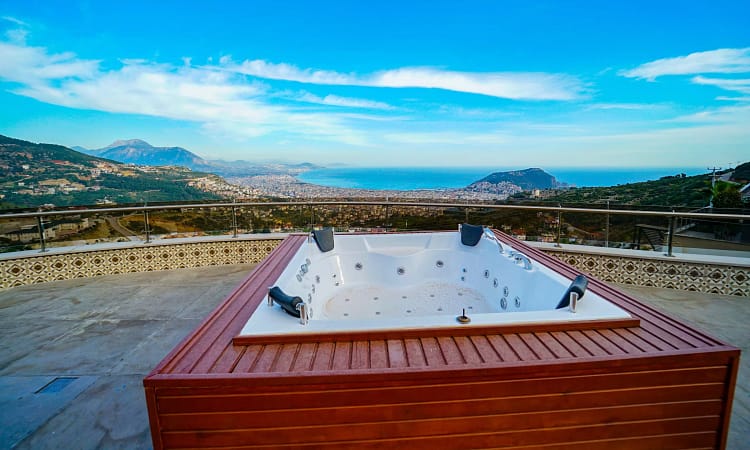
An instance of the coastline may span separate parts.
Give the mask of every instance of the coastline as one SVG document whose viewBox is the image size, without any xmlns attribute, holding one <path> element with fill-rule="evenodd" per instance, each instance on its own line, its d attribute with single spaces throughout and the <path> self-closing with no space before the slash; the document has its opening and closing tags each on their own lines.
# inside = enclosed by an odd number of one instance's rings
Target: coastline
<svg viewBox="0 0 750 450">
<path fill-rule="evenodd" d="M 227 182 L 250 189 L 257 195 L 292 199 L 341 198 L 439 200 L 486 201 L 506 200 L 510 196 L 523 191 L 518 185 L 507 182 L 497 184 L 481 183 L 476 181 L 494 172 L 484 168 L 391 168 L 358 168 L 323 168 L 288 172 L 284 174 L 268 174 L 226 178 Z M 681 173 L 693 174 L 703 173 L 699 168 L 640 168 L 599 168 L 579 169 L 556 169 L 556 173 L 566 170 L 567 177 L 577 175 L 583 179 L 600 180 L 592 184 L 600 186 L 611 186 L 628 183 L 616 183 L 624 178 L 635 179 L 629 183 L 643 182 Z M 390 185 L 406 178 L 406 186 L 435 183 L 454 184 L 464 184 L 460 187 L 437 187 L 397 189 L 340 186 L 343 184 L 362 184 Z M 305 177 L 312 172 L 334 173 L 338 177 Z M 568 184 L 560 189 L 581 187 L 555 178 L 556 182 Z M 309 179 L 318 180 L 323 182 L 308 181 Z M 455 172 L 460 181 L 456 182 Z"/>
<path fill-rule="evenodd" d="M 333 198 L 358 198 L 379 199 L 390 198 L 424 200 L 474 200 L 487 201 L 504 200 L 514 193 L 522 191 L 517 186 L 513 189 L 509 187 L 506 191 L 490 192 L 475 191 L 465 188 L 455 189 L 447 188 L 441 189 L 387 190 L 337 187 L 319 185 L 305 182 L 292 175 L 258 175 L 247 177 L 235 177 L 227 178 L 227 182 L 251 188 L 257 195 L 294 199 Z"/>
</svg>

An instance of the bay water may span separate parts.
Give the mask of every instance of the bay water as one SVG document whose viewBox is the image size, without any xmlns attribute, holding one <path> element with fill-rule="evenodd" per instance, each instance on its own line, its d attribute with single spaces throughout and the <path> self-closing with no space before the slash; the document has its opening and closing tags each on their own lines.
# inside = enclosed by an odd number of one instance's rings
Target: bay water
<svg viewBox="0 0 750 450">
<path fill-rule="evenodd" d="M 404 190 L 462 188 L 493 173 L 520 169 L 474 167 L 336 167 L 317 169 L 305 172 L 297 176 L 300 181 L 323 186 L 380 190 Z M 595 168 L 543 168 L 560 182 L 577 187 L 594 187 L 609 186 L 655 180 L 665 176 L 671 176 L 684 173 L 689 176 L 707 173 L 706 168 L 612 168 L 599 167 Z"/>
</svg>

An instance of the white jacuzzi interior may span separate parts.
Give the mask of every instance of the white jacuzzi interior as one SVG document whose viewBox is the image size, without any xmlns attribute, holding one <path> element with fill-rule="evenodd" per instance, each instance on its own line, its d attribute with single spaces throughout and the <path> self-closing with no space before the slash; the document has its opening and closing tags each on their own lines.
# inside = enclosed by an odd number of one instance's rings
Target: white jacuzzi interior
<svg viewBox="0 0 750 450">
<path fill-rule="evenodd" d="M 287 294 L 301 297 L 311 312 L 309 323 L 302 325 L 299 319 L 287 314 L 277 305 L 270 307 L 263 302 L 252 315 L 240 335 L 292 334 L 297 333 L 469 326 L 520 323 L 542 323 L 587 320 L 629 318 L 629 314 L 591 291 L 587 291 L 579 303 L 576 312 L 555 308 L 572 281 L 533 260 L 528 265 L 513 247 L 496 241 L 486 233 L 475 247 L 462 245 L 459 232 L 353 235 L 336 234 L 334 250 L 322 253 L 313 240 L 304 243 L 275 283 Z M 456 320 L 463 310 L 472 321 L 468 324 L 459 324 Z"/>
</svg>

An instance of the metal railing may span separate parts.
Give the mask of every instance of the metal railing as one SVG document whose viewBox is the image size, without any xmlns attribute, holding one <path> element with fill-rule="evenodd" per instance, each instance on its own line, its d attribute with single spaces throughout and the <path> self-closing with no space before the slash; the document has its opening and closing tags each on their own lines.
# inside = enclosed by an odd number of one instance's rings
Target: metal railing
<svg viewBox="0 0 750 450">
<path fill-rule="evenodd" d="M 233 202 L 164 204 L 118 207 L 53 210 L 0 214 L 0 221 L 18 219 L 36 219 L 39 244 L 42 252 L 46 251 L 48 239 L 45 239 L 45 218 L 72 216 L 117 214 L 134 213 L 143 215 L 145 243 L 150 243 L 153 232 L 149 212 L 156 211 L 203 209 L 210 208 L 229 209 L 231 213 L 231 229 L 233 237 L 237 237 L 239 228 L 237 214 L 238 208 L 303 207 L 309 208 L 310 228 L 315 226 L 315 207 L 350 206 L 381 207 L 385 209 L 385 223 L 387 232 L 391 211 L 395 208 L 436 208 L 464 210 L 467 223 L 470 210 L 500 210 L 534 212 L 543 212 L 556 214 L 557 229 L 555 243 L 561 245 L 563 214 L 587 214 L 602 215 L 606 217 L 606 226 L 605 243 L 609 246 L 610 217 L 617 215 L 662 218 L 668 220 L 667 233 L 667 256 L 673 256 L 673 240 L 676 224 L 685 219 L 727 221 L 737 221 L 741 223 L 750 223 L 750 215 L 737 213 L 724 214 L 690 211 L 659 211 L 619 209 L 612 209 L 607 204 L 605 209 L 555 206 L 544 206 L 509 204 L 455 203 L 426 202 L 373 201 L 341 200 L 337 201 Z"/>
</svg>

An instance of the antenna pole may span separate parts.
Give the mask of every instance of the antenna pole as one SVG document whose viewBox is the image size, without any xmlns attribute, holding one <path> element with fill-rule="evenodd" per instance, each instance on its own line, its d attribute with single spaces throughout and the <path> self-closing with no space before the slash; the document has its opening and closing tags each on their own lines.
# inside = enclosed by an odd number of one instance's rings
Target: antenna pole
<svg viewBox="0 0 750 450">
<path fill-rule="evenodd" d="M 709 203 L 709 207 L 713 209 L 713 202 L 714 190 L 716 182 L 716 172 L 717 170 L 721 170 L 721 167 L 714 167 L 712 168 L 707 168 L 707 170 L 711 170 L 712 171 L 711 178 L 711 195 Z"/>
</svg>

